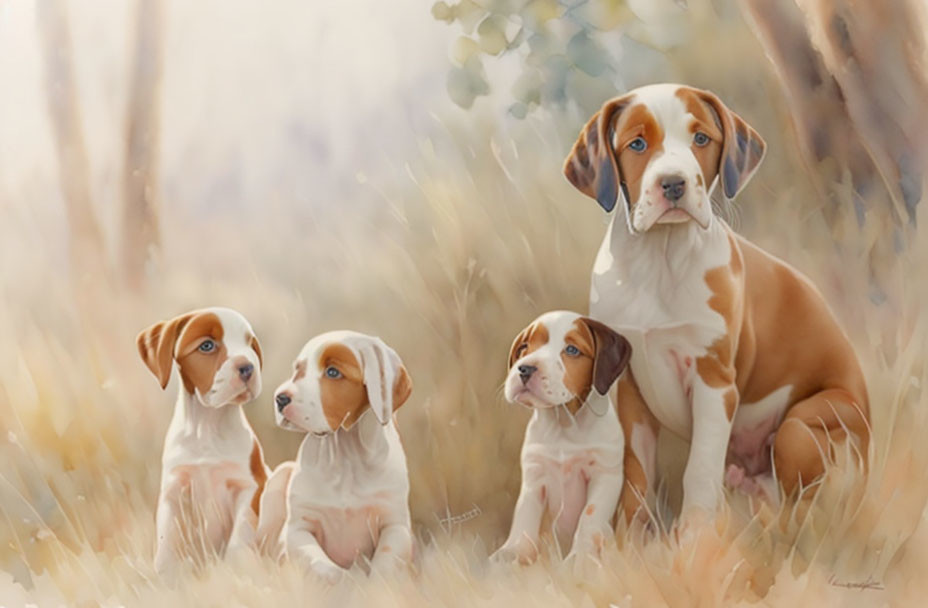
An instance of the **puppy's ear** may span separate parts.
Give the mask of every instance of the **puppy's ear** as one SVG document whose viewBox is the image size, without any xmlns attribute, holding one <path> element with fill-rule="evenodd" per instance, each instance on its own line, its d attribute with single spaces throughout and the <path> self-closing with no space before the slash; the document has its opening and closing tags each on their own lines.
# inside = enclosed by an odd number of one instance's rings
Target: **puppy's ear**
<svg viewBox="0 0 928 608">
<path fill-rule="evenodd" d="M 259 364 L 259 368 L 263 370 L 263 355 L 260 343 L 255 336 L 251 336 L 249 343 L 250 347 L 254 350 L 258 358 Z"/>
<path fill-rule="evenodd" d="M 507 369 L 511 369 L 514 364 L 518 359 L 517 352 L 519 347 L 528 337 L 531 327 L 531 325 L 521 331 L 517 336 L 513 342 L 510 349 Z"/>
<path fill-rule="evenodd" d="M 627 95 L 609 100 L 588 122 L 581 132 L 565 162 L 563 170 L 569 182 L 580 191 L 598 202 L 602 208 L 608 212 L 612 211 L 618 199 L 622 179 L 621 172 L 612 141 L 614 124 L 620 114 L 629 104 L 631 97 Z"/>
<path fill-rule="evenodd" d="M 164 389 L 169 381 L 174 357 L 174 348 L 179 334 L 183 328 L 193 317 L 193 313 L 188 313 L 167 321 L 159 322 L 144 330 L 138 335 L 136 341 L 140 356 Z"/>
<path fill-rule="evenodd" d="M 359 349 L 365 384 L 371 409 L 381 424 L 388 424 L 393 412 L 407 400 L 412 390 L 411 378 L 397 353 L 378 338 L 374 338 Z"/>
<path fill-rule="evenodd" d="M 604 324 L 589 318 L 580 318 L 590 330 L 594 338 L 595 348 L 595 356 L 593 368 L 593 386 L 600 395 L 605 395 L 627 366 L 632 352 L 629 342 L 622 336 Z"/>
<path fill-rule="evenodd" d="M 699 91 L 700 97 L 713 109 L 722 129 L 724 139 L 718 167 L 718 172 L 724 195 L 731 200 L 740 192 L 756 171 L 765 154 L 766 144 L 759 134 L 743 119 L 729 109 L 715 94 L 708 91 Z"/>
</svg>

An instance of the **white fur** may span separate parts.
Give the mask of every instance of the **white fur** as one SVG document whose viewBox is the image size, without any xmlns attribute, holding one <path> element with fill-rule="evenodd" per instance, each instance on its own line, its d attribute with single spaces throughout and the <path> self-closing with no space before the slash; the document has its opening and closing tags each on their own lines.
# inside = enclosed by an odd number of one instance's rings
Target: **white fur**
<svg viewBox="0 0 928 608">
<path fill-rule="evenodd" d="M 284 382 L 276 392 L 286 391 L 294 399 L 282 415 L 276 409 L 278 424 L 284 428 L 308 431 L 294 463 L 286 463 L 277 469 L 268 484 L 268 490 L 262 500 L 261 530 L 280 530 L 280 551 L 326 581 L 335 581 L 356 561 L 370 559 L 373 570 L 388 572 L 409 563 L 412 559 L 413 543 L 408 503 L 409 485 L 405 455 L 391 414 L 381 421 L 372 409 L 367 409 L 349 429 L 332 430 L 326 421 L 322 408 L 319 383 L 324 371 L 319 365 L 320 352 L 332 342 L 340 342 L 351 348 L 362 364 L 366 384 L 374 383 L 372 378 L 385 378 L 381 398 L 392 393 L 392 382 L 401 364 L 398 356 L 378 338 L 341 330 L 320 335 L 307 342 L 297 360 L 307 362 L 307 373 L 302 379 Z M 270 521 L 282 515 L 278 509 L 263 510 L 265 503 L 286 503 L 286 522 Z M 382 349 L 381 356 L 364 356 L 373 349 Z M 271 491 L 272 485 L 285 495 L 276 497 Z M 388 369 L 369 369 L 373 365 Z M 388 401 L 392 412 L 392 396 Z"/>
<path fill-rule="evenodd" d="M 608 395 L 600 395 L 592 388 L 585 404 L 572 416 L 563 405 L 575 397 L 563 383 L 564 367 L 561 354 L 566 345 L 565 336 L 580 314 L 558 311 L 542 315 L 535 321 L 547 327 L 549 338 L 548 343 L 515 361 L 507 378 L 505 392 L 508 400 L 532 407 L 534 411 L 527 428 L 521 454 L 522 482 L 509 536 L 493 558 L 529 561 L 536 555 L 542 517 L 547 510 L 553 518 L 555 536 L 561 547 L 570 547 L 571 555 L 593 555 L 610 535 L 612 520 L 622 488 L 624 439 L 616 411 Z M 523 364 L 535 365 L 540 382 L 532 386 L 530 396 L 525 393 L 518 369 Z"/>
<path fill-rule="evenodd" d="M 223 343 L 226 348 L 227 358 L 215 375 L 213 384 L 205 395 L 187 393 L 181 384 L 173 416 L 165 438 L 162 460 L 161 486 L 157 510 L 157 546 L 155 566 L 160 573 L 171 575 L 178 562 L 178 548 L 185 541 L 181 530 L 189 525 L 180 503 L 182 494 L 188 492 L 202 520 L 201 530 L 208 550 L 219 553 L 225 548 L 230 552 L 242 550 L 255 545 L 255 517 L 251 507 L 251 501 L 258 487 L 250 468 L 255 436 L 240 405 L 260 394 L 260 361 L 246 338 L 254 334 L 246 319 L 234 310 L 223 308 L 211 308 L 203 310 L 217 315 L 223 327 Z M 242 402 L 243 384 L 235 369 L 245 360 L 253 364 L 254 370 L 247 395 Z"/>
</svg>

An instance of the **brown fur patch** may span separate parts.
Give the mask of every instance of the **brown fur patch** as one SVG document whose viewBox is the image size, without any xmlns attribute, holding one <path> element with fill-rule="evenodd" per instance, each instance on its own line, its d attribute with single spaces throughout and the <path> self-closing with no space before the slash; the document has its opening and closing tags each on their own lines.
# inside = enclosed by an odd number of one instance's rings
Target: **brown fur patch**
<svg viewBox="0 0 928 608">
<path fill-rule="evenodd" d="M 683 102 L 687 112 L 694 117 L 688 128 L 691 134 L 702 132 L 708 136 L 710 140 L 705 146 L 698 146 L 691 141 L 691 149 L 700 166 L 703 181 L 699 185 L 708 187 L 712 184 L 719 172 L 724 140 L 724 134 L 721 128 L 721 122 L 713 107 L 703 100 L 696 90 L 686 87 L 681 87 L 675 95 Z"/>
<path fill-rule="evenodd" d="M 171 320 L 157 323 L 139 333 L 136 340 L 139 353 L 141 358 L 156 377 L 164 389 L 169 381 L 174 358 L 175 347 L 178 334 L 197 313 L 186 313 Z"/>
<path fill-rule="evenodd" d="M 253 497 L 251 504 L 252 509 L 257 515 L 259 512 L 260 499 L 264 489 L 267 479 L 267 472 L 263 458 L 263 452 L 256 437 L 253 442 L 253 447 L 250 458 L 250 468 L 252 475 L 258 486 Z"/>
<path fill-rule="evenodd" d="M 630 199 L 627 203 L 633 207 L 639 198 L 642 188 L 642 176 L 652 157 L 663 149 L 664 132 L 654 116 L 645 104 L 637 104 L 630 107 L 620 115 L 615 126 L 616 140 L 616 153 L 621 181 L 625 183 Z M 647 148 L 642 152 L 637 152 L 628 148 L 628 143 L 641 136 L 647 143 Z"/>
<path fill-rule="evenodd" d="M 227 357 L 226 349 L 223 343 L 224 329 L 218 317 L 212 313 L 197 313 L 186 325 L 181 335 L 176 349 L 178 366 L 184 387 L 188 393 L 193 394 L 195 388 L 203 396 L 209 391 L 213 384 L 216 373 Z M 198 350 L 199 345 L 207 338 L 211 339 L 217 344 L 213 351 L 205 353 Z"/>
<path fill-rule="evenodd" d="M 249 346 L 254 350 L 258 358 L 259 364 L 259 368 L 263 370 L 263 355 L 261 347 L 259 342 L 255 336 L 251 335 L 248 339 Z"/>
<path fill-rule="evenodd" d="M 547 328 L 542 323 L 532 323 L 521 332 L 516 338 L 511 346 L 508 367 L 511 368 L 514 363 L 522 357 L 534 351 L 548 343 L 549 337 Z"/>
<path fill-rule="evenodd" d="M 578 320 L 573 322 L 573 326 L 565 335 L 565 343 L 575 345 L 581 353 L 577 356 L 570 356 L 563 352 L 560 355 L 565 367 L 563 382 L 565 386 L 575 397 L 567 404 L 567 408 L 573 415 L 581 408 L 592 388 L 595 353 L 595 342 L 592 333 L 586 324 Z"/>
<path fill-rule="evenodd" d="M 586 514 L 587 516 L 591 516 L 594 514 L 595 510 L 595 505 L 590 504 L 587 508 L 586 510 Z"/>
<path fill-rule="evenodd" d="M 306 376 L 308 367 L 308 361 L 305 359 L 300 359 L 295 362 L 294 367 L 294 371 L 293 382 L 296 382 L 302 379 Z"/>
<path fill-rule="evenodd" d="M 626 443 L 623 469 L 625 478 L 620 501 L 620 507 L 629 523 L 635 516 L 647 518 L 647 506 L 641 501 L 647 497 L 650 483 L 654 480 L 648 480 L 643 464 L 632 449 L 632 434 L 636 425 L 645 425 L 656 437 L 659 427 L 659 423 L 651 412 L 640 392 L 631 369 L 628 369 L 624 375 L 618 380 L 616 397 L 618 413 Z"/>
<path fill-rule="evenodd" d="M 733 387 L 727 390 L 723 396 L 726 414 L 729 421 L 732 421 L 736 410 L 738 398 L 737 390 Z"/>
<path fill-rule="evenodd" d="M 324 348 L 319 359 L 319 369 L 323 371 L 320 380 L 320 395 L 323 412 L 331 429 L 336 430 L 341 427 L 350 428 L 369 405 L 368 395 L 363 380 L 363 371 L 357 358 L 350 348 L 340 342 L 333 342 Z M 324 371 L 329 365 L 335 367 L 342 375 L 338 378 L 329 378 Z"/>
</svg>

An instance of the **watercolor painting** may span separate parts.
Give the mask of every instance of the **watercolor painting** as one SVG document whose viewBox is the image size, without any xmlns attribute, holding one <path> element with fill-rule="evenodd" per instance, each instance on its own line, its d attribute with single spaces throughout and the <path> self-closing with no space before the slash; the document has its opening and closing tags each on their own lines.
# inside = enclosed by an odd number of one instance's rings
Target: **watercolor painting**
<svg viewBox="0 0 928 608">
<path fill-rule="evenodd" d="M 0 606 L 798 606 L 920 606 L 928 589 L 928 392 L 928 244 L 924 214 L 928 160 L 928 7 L 920 0 L 433 0 L 314 2 L 295 0 L 0 0 Z"/>
</svg>

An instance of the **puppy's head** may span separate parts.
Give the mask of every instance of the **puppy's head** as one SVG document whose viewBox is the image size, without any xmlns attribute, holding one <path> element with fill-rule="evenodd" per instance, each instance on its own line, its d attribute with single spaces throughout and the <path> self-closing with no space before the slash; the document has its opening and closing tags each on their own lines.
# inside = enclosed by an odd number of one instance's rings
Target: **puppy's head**
<svg viewBox="0 0 928 608">
<path fill-rule="evenodd" d="M 582 192 L 597 200 L 606 211 L 611 211 L 620 198 L 625 201 L 628 229 L 634 233 L 646 232 L 656 225 L 696 221 L 703 229 L 709 226 L 713 215 L 709 194 L 718 177 L 725 196 L 730 199 L 739 192 L 755 172 L 765 153 L 765 142 L 744 120 L 730 110 L 711 92 L 674 84 L 660 84 L 643 87 L 609 101 L 591 119 L 581 133 L 565 163 L 564 172 L 569 181 Z"/>
<path fill-rule="evenodd" d="M 293 376 L 275 391 L 275 408 L 277 424 L 283 428 L 306 431 L 320 436 L 334 432 L 341 428 L 349 428 L 369 409 L 381 424 L 388 423 L 394 413 L 408 398 L 412 389 L 411 379 L 399 356 L 379 338 L 349 331 L 335 331 L 316 336 L 305 345 L 295 362 Z"/>
<path fill-rule="evenodd" d="M 137 336 L 137 345 L 142 359 L 165 389 L 168 382 L 173 362 L 177 363 L 184 390 L 198 399 L 205 407 L 219 407 L 229 404 L 242 404 L 257 397 L 261 389 L 261 377 L 262 355 L 260 345 L 248 321 L 238 312 L 225 308 L 209 308 L 187 313 L 170 320 L 157 323 L 143 331 Z"/>
<path fill-rule="evenodd" d="M 625 338 L 603 324 L 573 312 L 555 311 L 540 316 L 518 335 L 512 345 L 509 358 L 509 372 L 505 385 L 505 395 L 508 401 L 536 408 L 548 408 L 565 405 L 571 413 L 576 413 L 585 402 L 592 389 L 604 395 L 626 367 L 631 354 L 631 347 Z"/>
</svg>

